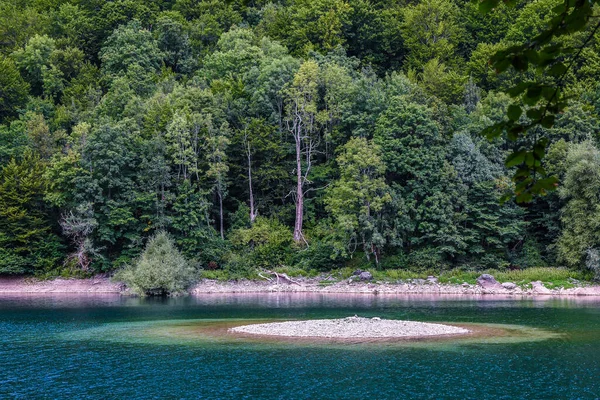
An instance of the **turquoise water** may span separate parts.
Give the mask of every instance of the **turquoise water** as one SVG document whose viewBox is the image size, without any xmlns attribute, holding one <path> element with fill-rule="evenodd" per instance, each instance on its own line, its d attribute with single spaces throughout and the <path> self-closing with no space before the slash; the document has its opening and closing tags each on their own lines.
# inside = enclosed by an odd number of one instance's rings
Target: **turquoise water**
<svg viewBox="0 0 600 400">
<path fill-rule="evenodd" d="M 456 399 L 600 399 L 600 299 L 526 299 L 443 297 L 413 297 L 350 295 L 261 294 L 257 295 L 213 295 L 172 299 L 139 299 L 114 296 L 38 296 L 0 297 L 0 398 L 179 399 L 213 398 L 224 399 L 388 399 L 413 398 Z M 454 340 L 411 344 L 358 343 L 344 344 L 262 342 L 229 337 L 191 335 L 188 327 L 288 319 L 338 318 L 354 315 L 423 321 L 516 325 L 529 334 L 515 339 L 506 337 L 475 341 Z"/>
</svg>

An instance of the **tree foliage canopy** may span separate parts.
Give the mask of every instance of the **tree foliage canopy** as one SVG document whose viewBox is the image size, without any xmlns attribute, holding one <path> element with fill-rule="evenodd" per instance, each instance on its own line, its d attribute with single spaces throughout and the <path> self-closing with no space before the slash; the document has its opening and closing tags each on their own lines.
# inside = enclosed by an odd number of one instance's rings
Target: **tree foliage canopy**
<svg viewBox="0 0 600 400">
<path fill-rule="evenodd" d="M 600 129 L 600 52 L 598 8 L 594 0 L 483 1 L 468 3 L 455 0 L 383 1 L 374 0 L 198 1 L 0 1 L 0 273 L 88 273 L 114 271 L 128 264 L 156 272 L 161 268 L 148 251 L 167 252 L 177 274 L 188 276 L 184 264 L 242 274 L 259 267 L 294 266 L 310 269 L 344 265 L 419 268 L 475 268 L 556 265 L 586 268 L 600 260 L 600 240 L 597 236 L 597 152 Z M 179 291 L 169 279 L 147 272 L 139 290 Z"/>
</svg>

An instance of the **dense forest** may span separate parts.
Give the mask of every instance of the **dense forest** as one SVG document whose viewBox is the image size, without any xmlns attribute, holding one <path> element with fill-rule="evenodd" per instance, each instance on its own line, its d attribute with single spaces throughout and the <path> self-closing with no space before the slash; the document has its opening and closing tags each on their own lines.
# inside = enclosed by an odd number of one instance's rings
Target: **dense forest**
<svg viewBox="0 0 600 400">
<path fill-rule="evenodd" d="M 235 277 L 257 267 L 293 266 L 321 270 L 350 265 L 389 268 L 485 269 L 548 266 L 595 268 L 600 261 L 600 85 L 600 35 L 595 33 L 565 77 L 568 104 L 551 127 L 535 126 L 514 142 L 504 134 L 490 140 L 480 134 L 485 128 L 506 119 L 512 100 L 505 90 L 526 79 L 551 79 L 544 71 L 507 69 L 500 74 L 488 63 L 495 51 L 530 40 L 545 27 L 558 0 L 523 1 L 512 7 L 501 5 L 482 15 L 477 4 L 464 0 L 153 0 L 0 0 L 0 274 L 105 272 L 133 262 L 156 232 L 168 232 L 178 248 L 197 269 L 223 269 Z M 505 164 L 506 156 L 538 137 L 546 138 L 544 168 L 559 179 L 559 188 L 526 204 L 500 200 L 514 189 L 514 166 Z M 586 41 L 591 28 L 560 39 L 576 49 Z"/>
</svg>

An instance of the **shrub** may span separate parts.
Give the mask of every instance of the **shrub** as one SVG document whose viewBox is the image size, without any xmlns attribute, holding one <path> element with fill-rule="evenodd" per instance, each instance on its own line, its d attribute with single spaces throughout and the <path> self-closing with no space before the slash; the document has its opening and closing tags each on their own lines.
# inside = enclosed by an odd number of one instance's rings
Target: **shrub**
<svg viewBox="0 0 600 400">
<path fill-rule="evenodd" d="M 133 265 L 128 265 L 117 273 L 114 278 L 127 284 L 131 289 L 133 293 L 143 296 L 148 295 L 173 295 L 183 293 L 188 286 L 192 283 L 195 275 L 194 270 L 183 255 L 179 252 L 170 236 L 165 232 L 159 232 L 149 240 L 144 251 Z"/>
</svg>

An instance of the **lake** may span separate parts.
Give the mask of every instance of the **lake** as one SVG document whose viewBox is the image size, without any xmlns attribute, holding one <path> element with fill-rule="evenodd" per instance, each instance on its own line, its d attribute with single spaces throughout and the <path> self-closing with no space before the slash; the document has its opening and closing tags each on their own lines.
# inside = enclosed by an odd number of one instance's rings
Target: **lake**
<svg viewBox="0 0 600 400">
<path fill-rule="evenodd" d="M 419 398 L 450 399 L 600 399 L 600 298 L 554 298 L 516 299 L 493 297 L 408 296 L 309 294 L 220 294 L 168 299 L 143 299 L 115 296 L 56 295 L 0 296 L 0 398 L 179 399 L 215 398 L 220 399 L 381 399 Z M 196 334 L 192 327 L 274 320 L 348 317 L 352 315 L 422 321 L 509 325 L 526 333 L 518 337 L 509 336 L 477 340 L 454 340 L 389 343 L 288 343 Z"/>
</svg>

